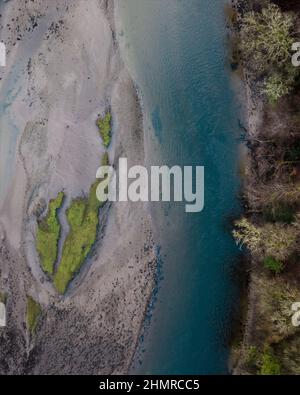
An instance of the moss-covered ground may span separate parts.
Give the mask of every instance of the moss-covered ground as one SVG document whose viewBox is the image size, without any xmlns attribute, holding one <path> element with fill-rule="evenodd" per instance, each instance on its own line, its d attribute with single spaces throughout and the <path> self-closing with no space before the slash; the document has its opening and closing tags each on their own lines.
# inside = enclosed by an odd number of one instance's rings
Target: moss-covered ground
<svg viewBox="0 0 300 395">
<path fill-rule="evenodd" d="M 51 275 L 53 274 L 54 270 L 55 263 L 57 259 L 58 251 L 58 243 L 60 235 L 61 230 L 61 226 L 58 219 L 58 211 L 62 205 L 64 197 L 64 193 L 60 192 L 56 198 L 50 201 L 48 211 L 44 219 L 38 222 L 38 226 L 36 240 L 36 248 L 39 255 L 42 268 L 45 272 Z"/>
<path fill-rule="evenodd" d="M 90 188 L 89 196 L 86 198 L 82 198 L 74 199 L 66 213 L 70 230 L 64 243 L 61 262 L 54 277 L 54 283 L 56 288 L 59 293 L 64 294 L 68 285 L 75 275 L 79 270 L 90 252 L 96 240 L 97 234 L 97 230 L 99 223 L 99 209 L 105 203 L 98 200 L 96 194 L 96 190 L 100 181 L 96 181 Z"/>
<path fill-rule="evenodd" d="M 111 142 L 111 129 L 112 117 L 110 112 L 107 112 L 104 117 L 100 117 L 97 119 L 96 124 L 99 130 L 99 132 L 102 138 L 103 144 L 106 148 L 108 148 Z"/>
</svg>

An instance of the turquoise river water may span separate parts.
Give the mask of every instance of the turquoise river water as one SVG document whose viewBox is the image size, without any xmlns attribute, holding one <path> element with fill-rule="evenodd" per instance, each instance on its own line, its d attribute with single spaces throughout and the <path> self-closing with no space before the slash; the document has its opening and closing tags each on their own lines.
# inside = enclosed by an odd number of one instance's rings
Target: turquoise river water
<svg viewBox="0 0 300 395">
<path fill-rule="evenodd" d="M 152 300 L 132 371 L 136 373 L 159 374 L 228 374 L 229 347 L 228 342 L 231 329 L 232 312 L 238 308 L 238 285 L 234 275 L 239 259 L 239 252 L 231 236 L 230 220 L 239 215 L 240 205 L 238 200 L 239 184 L 239 108 L 232 85 L 232 78 L 229 61 L 229 34 L 226 24 L 225 10 L 228 0 L 117 0 L 116 12 L 119 22 L 117 33 L 126 62 L 140 90 L 144 108 L 147 161 L 149 165 L 153 164 L 205 166 L 205 210 L 197 214 L 186 214 L 182 204 L 153 203 L 151 207 L 155 228 L 155 237 L 160 246 L 161 266 L 157 290 Z"/>
</svg>

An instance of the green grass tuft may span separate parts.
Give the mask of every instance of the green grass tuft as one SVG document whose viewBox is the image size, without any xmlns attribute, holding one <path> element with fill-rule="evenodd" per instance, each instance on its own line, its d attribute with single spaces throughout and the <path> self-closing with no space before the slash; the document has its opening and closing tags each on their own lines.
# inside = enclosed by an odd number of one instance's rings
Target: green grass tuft
<svg viewBox="0 0 300 395">
<path fill-rule="evenodd" d="M 270 350 L 271 349 L 267 349 L 263 354 L 261 360 L 261 361 L 260 375 L 280 375 L 281 373 L 281 367 L 279 362 L 277 359 Z"/>
<path fill-rule="evenodd" d="M 269 270 L 273 273 L 275 274 L 279 274 L 283 271 L 284 267 L 283 263 L 278 260 L 277 260 L 270 256 L 264 258 L 263 263 L 264 267 Z"/>
<path fill-rule="evenodd" d="M 98 128 L 103 141 L 103 145 L 107 148 L 108 148 L 111 142 L 111 135 L 112 129 L 111 127 L 112 117 L 110 112 L 107 112 L 105 116 L 103 118 L 101 117 L 97 119 L 96 124 Z"/>
<path fill-rule="evenodd" d="M 64 243 L 61 262 L 54 277 L 54 283 L 56 288 L 59 293 L 64 294 L 70 282 L 79 270 L 90 252 L 96 240 L 98 224 L 99 224 L 99 209 L 104 204 L 97 199 L 96 192 L 99 183 L 97 180 L 91 187 L 88 198 L 75 199 L 71 204 L 67 211 L 67 218 L 70 228 L 70 230 Z"/>
<path fill-rule="evenodd" d="M 58 241 L 60 236 L 61 226 L 58 219 L 57 211 L 62 205 L 64 197 L 64 193 L 60 192 L 56 198 L 50 201 L 48 211 L 46 217 L 40 221 L 39 221 L 38 225 L 36 243 L 36 248 L 40 258 L 41 264 L 42 269 L 48 274 L 53 275 L 55 262 L 56 262 L 58 251 Z"/>
<path fill-rule="evenodd" d="M 27 296 L 27 306 L 26 315 L 27 327 L 31 334 L 34 334 L 36 330 L 41 312 L 42 312 L 40 304 L 34 300 L 31 296 Z"/>
</svg>

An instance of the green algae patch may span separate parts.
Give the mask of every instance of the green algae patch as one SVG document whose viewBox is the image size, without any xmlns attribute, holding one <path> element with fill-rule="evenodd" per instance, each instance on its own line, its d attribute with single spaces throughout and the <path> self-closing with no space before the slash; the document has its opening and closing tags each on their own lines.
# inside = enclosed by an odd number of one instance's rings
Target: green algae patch
<svg viewBox="0 0 300 395">
<path fill-rule="evenodd" d="M 79 270 L 90 252 L 96 240 L 97 234 L 97 230 L 99 223 L 99 209 L 104 204 L 97 199 L 96 192 L 99 183 L 97 180 L 91 187 L 88 198 L 76 198 L 71 204 L 66 213 L 68 223 L 70 227 L 70 230 L 64 243 L 61 262 L 54 277 L 54 285 L 59 293 L 64 294 L 70 282 Z"/>
<path fill-rule="evenodd" d="M 110 112 L 107 112 L 105 116 L 103 117 L 99 117 L 96 122 L 97 127 L 98 127 L 103 143 L 103 145 L 107 148 L 108 148 L 111 142 L 112 126 L 111 128 L 112 120 L 112 116 Z"/>
<path fill-rule="evenodd" d="M 36 240 L 36 247 L 40 260 L 42 269 L 50 275 L 53 275 L 55 263 L 57 259 L 58 251 L 58 243 L 60 235 L 61 230 L 61 226 L 58 219 L 58 211 L 61 207 L 64 199 L 64 193 L 60 192 L 57 197 L 49 202 L 49 206 L 48 211 L 45 218 L 38 222 L 38 226 Z"/>
<path fill-rule="evenodd" d="M 41 308 L 40 304 L 34 300 L 31 296 L 27 296 L 27 302 L 26 317 L 27 327 L 30 333 L 33 334 L 35 333 L 39 320 L 42 311 Z"/>
</svg>

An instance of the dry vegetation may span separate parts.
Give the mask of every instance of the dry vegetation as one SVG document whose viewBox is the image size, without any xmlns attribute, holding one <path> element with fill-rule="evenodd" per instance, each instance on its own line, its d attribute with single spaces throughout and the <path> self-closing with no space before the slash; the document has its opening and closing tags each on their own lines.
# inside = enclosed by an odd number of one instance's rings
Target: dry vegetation
<svg viewBox="0 0 300 395">
<path fill-rule="evenodd" d="M 262 110 L 258 112 L 260 117 L 256 130 L 249 131 L 246 136 L 250 154 L 249 159 L 245 191 L 246 211 L 244 217 L 236 222 L 234 233 L 236 240 L 250 252 L 252 265 L 249 295 L 249 308 L 243 342 L 235 349 L 237 356 L 236 373 L 271 375 L 299 373 L 300 359 L 300 330 L 291 325 L 292 303 L 300 301 L 300 123 L 300 98 L 299 69 L 291 66 L 291 44 L 296 41 L 300 41 L 300 5 L 298 1 L 240 0 L 236 6 L 235 26 L 238 32 L 239 42 L 235 56 L 243 67 L 255 107 L 261 106 Z"/>
</svg>

